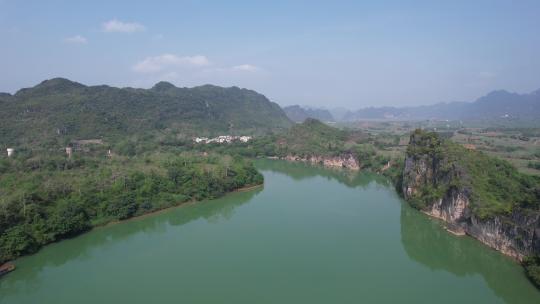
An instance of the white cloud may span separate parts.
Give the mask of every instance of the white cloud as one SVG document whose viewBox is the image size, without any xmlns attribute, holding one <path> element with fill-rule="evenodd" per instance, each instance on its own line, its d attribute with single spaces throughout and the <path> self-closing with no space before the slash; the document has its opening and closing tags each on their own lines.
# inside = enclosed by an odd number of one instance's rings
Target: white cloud
<svg viewBox="0 0 540 304">
<path fill-rule="evenodd" d="M 202 55 L 188 56 L 181 57 L 171 54 L 163 54 L 161 55 L 152 57 L 148 57 L 141 61 L 137 63 L 133 66 L 133 70 L 137 72 L 144 73 L 150 73 L 157 72 L 170 69 L 186 67 L 201 67 L 208 66 L 211 64 L 207 57 Z"/>
<path fill-rule="evenodd" d="M 86 38 L 80 35 L 74 35 L 76 36 L 66 38 L 64 41 L 68 43 L 79 44 L 86 44 L 88 42 Z"/>
<path fill-rule="evenodd" d="M 102 28 L 104 32 L 114 32 L 129 33 L 145 31 L 147 29 L 142 24 L 134 22 L 123 22 L 116 19 L 115 19 L 102 23 Z"/>
<path fill-rule="evenodd" d="M 251 72 L 258 71 L 259 69 L 259 68 L 253 65 L 247 64 L 243 64 L 241 65 L 233 66 L 231 69 L 234 71 L 240 71 Z"/>
</svg>

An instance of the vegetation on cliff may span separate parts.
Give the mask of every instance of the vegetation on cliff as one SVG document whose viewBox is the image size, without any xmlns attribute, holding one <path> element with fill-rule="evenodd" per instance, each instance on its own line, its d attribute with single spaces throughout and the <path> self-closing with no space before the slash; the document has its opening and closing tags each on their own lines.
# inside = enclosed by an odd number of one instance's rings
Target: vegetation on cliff
<svg viewBox="0 0 540 304">
<path fill-rule="evenodd" d="M 17 154 L 14 158 L 0 158 L 0 264 L 24 254 L 33 253 L 46 244 L 84 232 L 94 226 L 117 220 L 121 220 L 179 204 L 183 202 L 215 198 L 238 188 L 262 183 L 263 179 L 250 162 L 238 157 L 187 153 L 179 154 L 157 153 L 136 157 L 128 157 L 116 155 L 109 158 L 86 155 L 75 155 L 71 158 L 53 154 L 45 155 L 28 152 Z"/>
<path fill-rule="evenodd" d="M 469 150 L 460 145 L 454 143 L 449 140 L 441 139 L 437 133 L 417 130 L 412 134 L 406 156 L 415 159 L 424 159 L 429 168 L 425 168 L 429 173 L 428 180 L 424 182 L 411 201 L 412 205 L 421 209 L 425 208 L 444 196 L 450 189 L 461 189 L 470 195 L 471 210 L 478 218 L 487 218 L 499 214 L 510 214 L 514 208 L 520 208 L 534 210 L 540 210 L 540 178 L 518 172 L 516 168 L 506 161 L 489 156 L 482 152 Z"/>
<path fill-rule="evenodd" d="M 335 157 L 347 157 L 351 156 L 357 160 L 361 169 L 370 170 L 376 172 L 381 172 L 391 177 L 395 182 L 401 176 L 402 160 L 381 153 L 381 149 L 377 146 L 373 137 L 360 131 L 344 130 L 332 127 L 315 119 L 308 118 L 302 123 L 294 126 L 285 132 L 256 138 L 248 143 L 236 143 L 228 145 L 210 144 L 204 144 L 194 145 L 193 148 L 202 151 L 213 151 L 217 153 L 225 153 L 236 154 L 249 157 L 280 157 L 293 156 L 301 158 L 307 158 L 313 156 L 322 158 Z"/>
<path fill-rule="evenodd" d="M 291 155 L 303 157 L 312 156 L 333 157 L 346 156 L 350 155 L 357 160 L 361 169 L 382 173 L 388 177 L 395 183 L 399 183 L 402 169 L 402 160 L 383 153 L 382 148 L 377 143 L 376 138 L 368 134 L 358 130 L 339 129 L 332 127 L 317 120 L 308 118 L 301 124 L 296 125 L 285 133 L 275 137 L 273 142 L 275 155 L 282 157 L 287 155 Z"/>
<path fill-rule="evenodd" d="M 535 257 L 530 257 L 526 258 L 523 262 L 523 266 L 525 267 L 526 273 L 530 280 L 539 288 L 540 288 L 540 256 L 533 256 Z"/>
<path fill-rule="evenodd" d="M 349 151 L 351 147 L 351 143 L 347 144 L 348 139 L 354 144 L 352 136 L 355 135 L 360 138 L 365 138 L 365 135 L 360 132 L 349 132 L 332 127 L 312 118 L 308 118 L 302 124 L 298 124 L 294 126 L 286 132 L 277 136 L 275 141 L 277 153 L 283 155 L 292 154 L 302 156 L 312 155 L 327 156 L 335 156 Z"/>
<path fill-rule="evenodd" d="M 482 222 L 492 220 L 491 224 L 496 226 L 497 234 L 513 244 L 506 249 L 519 250 L 522 255 L 532 255 L 523 260 L 527 275 L 536 285 L 540 287 L 540 259 L 537 240 L 538 220 L 540 213 L 540 177 L 518 172 L 516 168 L 506 161 L 486 155 L 482 152 L 466 149 L 462 146 L 447 140 L 441 139 L 436 133 L 417 130 L 411 135 L 403 176 L 403 190 L 411 205 L 419 209 L 429 211 L 434 203 L 444 198 L 448 201 L 452 201 L 456 194 L 465 196 L 469 200 L 467 215 L 455 220 L 466 221 L 472 226 L 469 213 Z M 463 205 L 455 206 L 456 212 L 462 212 Z M 495 243 L 484 240 L 487 244 L 493 247 Z"/>
</svg>

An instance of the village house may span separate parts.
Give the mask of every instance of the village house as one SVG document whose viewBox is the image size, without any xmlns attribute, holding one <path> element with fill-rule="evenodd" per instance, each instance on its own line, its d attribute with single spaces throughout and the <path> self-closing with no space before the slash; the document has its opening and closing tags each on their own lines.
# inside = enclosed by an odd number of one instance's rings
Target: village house
<svg viewBox="0 0 540 304">
<path fill-rule="evenodd" d="M 202 137 L 196 137 L 193 139 L 195 143 L 206 143 L 204 144 L 213 143 L 231 143 L 235 141 L 239 141 L 245 143 L 251 140 L 253 138 L 250 136 L 238 136 L 226 135 L 222 135 L 217 137 L 212 138 Z"/>
</svg>

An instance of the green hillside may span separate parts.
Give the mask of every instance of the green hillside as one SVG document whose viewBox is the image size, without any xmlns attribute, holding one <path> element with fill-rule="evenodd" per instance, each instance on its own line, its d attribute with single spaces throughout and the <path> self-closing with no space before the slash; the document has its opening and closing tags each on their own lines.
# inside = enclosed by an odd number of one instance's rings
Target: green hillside
<svg viewBox="0 0 540 304">
<path fill-rule="evenodd" d="M 0 157 L 0 264 L 23 255 L 35 252 L 46 244 L 77 235 L 97 226 L 113 221 L 125 219 L 188 202 L 216 198 L 239 188 L 262 184 L 264 179 L 256 170 L 251 162 L 239 157 L 211 154 L 203 155 L 192 153 L 161 153 L 147 154 L 143 157 L 128 157 L 116 155 L 109 158 L 78 153 L 72 159 L 61 155 L 18 155 L 11 158 Z"/>
<path fill-rule="evenodd" d="M 426 182 L 419 193 L 417 198 L 412 200 L 413 206 L 424 209 L 452 189 L 461 189 L 470 195 L 472 213 L 481 218 L 487 218 L 497 215 L 504 214 L 509 215 L 515 208 L 522 208 L 534 210 L 538 210 L 540 206 L 539 202 L 540 196 L 540 181 L 538 177 L 521 173 L 507 161 L 489 156 L 482 152 L 467 149 L 462 146 L 442 138 L 436 133 L 416 130 L 412 135 L 407 151 L 407 157 L 414 159 L 427 158 L 432 167 L 433 174 L 429 183 Z"/>
<path fill-rule="evenodd" d="M 315 119 L 308 118 L 301 124 L 295 125 L 285 133 L 279 136 L 276 141 L 278 148 L 286 149 L 289 152 L 298 155 L 327 155 L 335 153 L 339 154 L 345 150 L 345 145 L 346 141 L 350 136 L 349 132 L 329 126 Z"/>
<path fill-rule="evenodd" d="M 235 87 L 225 88 L 209 85 L 190 88 L 179 88 L 169 83 L 161 82 L 150 89 L 118 88 L 106 86 L 88 86 L 61 78 L 55 78 L 41 83 L 31 88 L 22 89 L 13 95 L 0 94 L 0 145 L 5 146 L 48 144 L 55 145 L 78 139 L 117 139 L 136 134 L 161 132 L 186 136 L 224 134 L 261 134 L 290 127 L 292 124 L 280 107 L 255 91 Z"/>
</svg>

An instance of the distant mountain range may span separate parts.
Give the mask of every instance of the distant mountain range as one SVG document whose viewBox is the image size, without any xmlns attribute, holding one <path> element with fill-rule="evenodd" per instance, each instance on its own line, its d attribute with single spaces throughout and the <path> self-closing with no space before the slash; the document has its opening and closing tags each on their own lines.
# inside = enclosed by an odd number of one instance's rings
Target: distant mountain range
<svg viewBox="0 0 540 304">
<path fill-rule="evenodd" d="M 313 118 L 318 120 L 327 122 L 331 121 L 335 121 L 332 115 L 328 110 L 308 107 L 304 107 L 297 105 L 288 106 L 283 108 L 288 118 L 293 121 L 300 123 L 304 121 L 308 118 Z"/>
<path fill-rule="evenodd" d="M 540 121 L 540 89 L 529 94 L 522 94 L 512 93 L 502 90 L 494 91 L 480 98 L 473 102 L 462 102 L 440 103 L 432 105 L 407 107 L 373 107 L 347 112 L 343 117 L 342 121 L 353 121 L 366 119 L 420 120 L 432 119 L 441 120 L 458 120 L 471 121 L 503 119 L 525 121 Z"/>
<path fill-rule="evenodd" d="M 540 90 L 527 94 L 518 94 L 500 90 L 489 93 L 473 102 L 461 102 L 439 103 L 431 105 L 402 107 L 369 107 L 353 111 L 342 108 L 327 109 L 301 106 L 296 105 L 283 108 L 288 117 L 295 122 L 301 122 L 308 118 L 314 118 L 323 121 L 331 121 L 348 122 L 371 119 L 382 120 L 451 120 L 474 121 L 491 121 L 526 122 L 540 124 Z"/>
<path fill-rule="evenodd" d="M 261 133 L 288 128 L 293 124 L 279 106 L 255 91 L 235 87 L 225 88 L 211 85 L 207 85 L 190 88 L 179 88 L 167 82 L 160 82 L 150 89 L 118 88 L 104 85 L 96 86 L 88 86 L 62 78 L 54 78 L 43 82 L 33 87 L 19 90 L 15 95 L 0 92 L 0 145 L 11 145 L 24 142 L 36 142 L 40 143 L 60 139 L 65 140 L 113 137 L 123 137 L 158 130 L 174 134 L 210 135 L 215 134 L 246 134 Z"/>
</svg>

